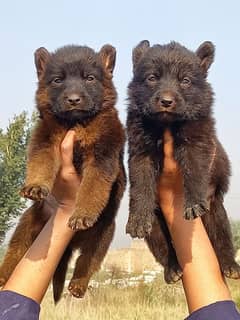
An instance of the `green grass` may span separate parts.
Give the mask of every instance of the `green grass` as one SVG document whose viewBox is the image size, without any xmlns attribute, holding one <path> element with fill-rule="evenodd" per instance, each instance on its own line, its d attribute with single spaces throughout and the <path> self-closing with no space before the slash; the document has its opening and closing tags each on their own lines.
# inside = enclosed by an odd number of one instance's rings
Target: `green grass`
<svg viewBox="0 0 240 320">
<path fill-rule="evenodd" d="M 59 320 L 67 319 L 76 320 L 125 320 L 167 320 L 171 319 L 178 320 L 182 320 L 188 315 L 185 299 L 182 288 L 181 283 L 174 285 L 166 285 L 160 275 L 155 281 L 149 284 L 140 283 L 138 287 L 131 287 L 120 289 L 115 286 L 111 285 L 89 290 L 86 294 L 84 298 L 79 300 L 71 297 L 66 293 L 55 308 L 50 290 L 47 294 L 42 305 L 41 320 L 50 320 L 54 319 Z M 239 281 L 229 281 L 229 285 L 234 299 L 240 308 L 240 290 Z"/>
</svg>

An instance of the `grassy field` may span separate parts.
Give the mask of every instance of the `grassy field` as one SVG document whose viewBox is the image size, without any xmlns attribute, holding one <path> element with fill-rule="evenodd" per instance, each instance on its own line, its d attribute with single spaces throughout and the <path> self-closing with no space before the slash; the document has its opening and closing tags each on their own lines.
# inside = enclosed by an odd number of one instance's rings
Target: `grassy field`
<svg viewBox="0 0 240 320">
<path fill-rule="evenodd" d="M 167 320 L 171 319 L 178 320 L 183 320 L 187 315 L 187 309 L 181 283 L 174 285 L 166 285 L 163 280 L 160 274 L 155 281 L 149 284 L 140 283 L 137 287 L 119 288 L 113 285 L 104 286 L 97 289 L 88 290 L 84 298 L 79 300 L 71 297 L 65 292 L 64 296 L 55 308 L 50 290 L 46 296 L 42 305 L 41 320 L 50 320 L 54 319 L 59 320 L 67 319 L 76 320 L 131 320 Z M 229 281 L 229 285 L 234 299 L 237 304 L 240 309 L 240 285 L 239 281 Z"/>
</svg>

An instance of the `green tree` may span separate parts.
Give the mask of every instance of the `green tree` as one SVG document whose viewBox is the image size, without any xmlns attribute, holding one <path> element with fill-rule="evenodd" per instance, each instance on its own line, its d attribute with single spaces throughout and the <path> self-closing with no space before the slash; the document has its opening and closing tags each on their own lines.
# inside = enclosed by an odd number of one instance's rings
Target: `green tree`
<svg viewBox="0 0 240 320">
<path fill-rule="evenodd" d="M 233 238 L 234 245 L 236 249 L 240 249 L 240 220 L 232 220 L 231 222 L 231 226 L 232 230 Z"/>
<path fill-rule="evenodd" d="M 6 233 L 12 225 L 14 218 L 20 214 L 25 207 L 27 201 L 19 196 L 19 191 L 24 181 L 26 165 L 26 147 L 29 138 L 32 121 L 28 119 L 26 112 L 23 112 L 19 115 L 14 117 L 5 131 L 0 128 L 0 244 L 4 238 Z"/>
<path fill-rule="evenodd" d="M 0 248 L 0 264 L 2 262 L 6 252 L 6 248 L 7 249 L 5 245 L 1 245 Z"/>
</svg>

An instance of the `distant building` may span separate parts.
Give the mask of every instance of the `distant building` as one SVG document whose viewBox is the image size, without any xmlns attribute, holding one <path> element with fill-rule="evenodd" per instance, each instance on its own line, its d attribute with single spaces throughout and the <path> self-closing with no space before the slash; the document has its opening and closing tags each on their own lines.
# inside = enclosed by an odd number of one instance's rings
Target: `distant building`
<svg viewBox="0 0 240 320">
<path fill-rule="evenodd" d="M 145 271 L 161 271 L 162 267 L 158 264 L 148 248 L 144 240 L 133 240 L 130 248 L 124 248 L 120 249 L 110 250 L 107 254 L 102 265 L 102 269 L 107 271 L 118 270 L 123 272 L 134 273 L 141 273 Z"/>
</svg>

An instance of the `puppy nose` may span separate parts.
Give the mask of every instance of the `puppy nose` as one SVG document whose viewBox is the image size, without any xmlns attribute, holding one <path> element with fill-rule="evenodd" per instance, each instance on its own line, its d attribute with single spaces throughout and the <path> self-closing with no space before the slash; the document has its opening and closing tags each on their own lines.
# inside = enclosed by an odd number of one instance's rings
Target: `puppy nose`
<svg viewBox="0 0 240 320">
<path fill-rule="evenodd" d="M 161 105 L 165 107 L 166 108 L 170 107 L 171 105 L 172 107 L 173 101 L 174 100 L 167 99 L 163 99 L 165 98 L 161 99 Z"/>
<path fill-rule="evenodd" d="M 81 97 L 77 94 L 71 94 L 67 96 L 66 99 L 68 104 L 76 106 L 76 105 L 80 104 L 81 100 Z"/>
</svg>

